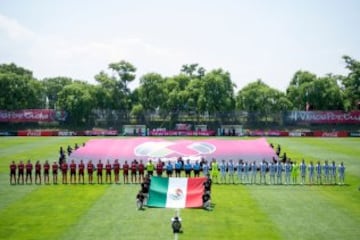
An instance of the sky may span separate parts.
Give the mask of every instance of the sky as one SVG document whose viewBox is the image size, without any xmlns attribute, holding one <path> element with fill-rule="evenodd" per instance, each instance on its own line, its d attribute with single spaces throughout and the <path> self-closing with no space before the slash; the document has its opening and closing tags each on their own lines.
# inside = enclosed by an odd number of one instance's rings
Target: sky
<svg viewBox="0 0 360 240">
<path fill-rule="evenodd" d="M 214 0 L 55 0 L 0 0 L 0 64 L 12 62 L 33 71 L 34 77 L 41 79 L 48 77 L 64 76 L 95 83 L 94 76 L 103 70 L 108 72 L 108 64 L 122 60 L 130 61 L 137 69 L 137 79 L 129 86 L 133 88 L 138 86 L 140 76 L 150 72 L 155 72 L 165 76 L 172 76 L 179 73 L 182 65 L 196 63 L 208 70 L 221 68 L 229 72 L 238 90 L 250 83 L 260 79 L 271 87 L 285 91 L 294 73 L 299 70 L 307 70 L 321 77 L 328 73 L 339 74 L 347 74 L 342 56 L 347 55 L 358 60 L 360 59 L 360 1 L 355 0 Z"/>
</svg>

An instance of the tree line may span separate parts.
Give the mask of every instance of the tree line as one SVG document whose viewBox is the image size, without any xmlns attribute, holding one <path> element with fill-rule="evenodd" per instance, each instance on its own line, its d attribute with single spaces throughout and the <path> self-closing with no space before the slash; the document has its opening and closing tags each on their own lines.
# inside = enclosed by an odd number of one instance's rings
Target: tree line
<svg viewBox="0 0 360 240">
<path fill-rule="evenodd" d="M 341 110 L 348 111 L 359 109 L 360 99 L 360 62 L 348 56 L 343 56 L 345 67 L 348 71 L 348 75 L 335 75 L 330 73 L 324 76 L 318 76 L 308 71 L 298 70 L 293 76 L 285 92 L 280 91 L 269 86 L 260 79 L 250 83 L 235 93 L 236 86 L 229 72 L 221 68 L 207 71 L 198 64 L 186 64 L 182 66 L 179 73 L 173 76 L 164 76 L 155 72 L 148 73 L 141 76 L 139 86 L 132 90 L 129 88 L 129 84 L 136 79 L 136 67 L 131 63 L 124 60 L 108 64 L 108 69 L 101 71 L 94 76 L 95 80 L 94 84 L 82 80 L 78 80 L 67 77 L 52 77 L 41 79 L 36 79 L 31 71 L 13 63 L 0 65 L 0 110 L 11 110 L 35 108 L 52 108 L 66 111 L 69 116 L 68 121 L 74 124 L 87 124 L 92 118 L 101 119 L 114 119 L 121 118 L 129 120 L 136 119 L 140 122 L 146 121 L 147 113 L 155 113 L 160 118 L 174 120 L 182 113 L 197 118 L 201 116 L 237 111 L 258 112 L 265 115 L 269 113 L 296 110 Z"/>
</svg>

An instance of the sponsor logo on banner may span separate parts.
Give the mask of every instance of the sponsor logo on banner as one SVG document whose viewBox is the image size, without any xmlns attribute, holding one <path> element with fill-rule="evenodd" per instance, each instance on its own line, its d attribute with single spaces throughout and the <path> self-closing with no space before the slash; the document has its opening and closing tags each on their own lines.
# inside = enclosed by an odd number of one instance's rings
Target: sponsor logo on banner
<svg viewBox="0 0 360 240">
<path fill-rule="evenodd" d="M 312 123 L 327 124 L 336 123 L 349 124 L 360 123 L 360 111 L 347 112 L 337 111 L 292 111 L 287 115 L 286 120 L 287 122 L 306 123 Z"/>
<path fill-rule="evenodd" d="M 60 121 L 64 121 L 66 118 L 66 113 L 63 111 L 56 111 L 53 109 L 22 109 L 24 110 L 8 111 L 4 110 L 0 110 L 0 122 L 51 122 L 59 120 Z"/>
</svg>

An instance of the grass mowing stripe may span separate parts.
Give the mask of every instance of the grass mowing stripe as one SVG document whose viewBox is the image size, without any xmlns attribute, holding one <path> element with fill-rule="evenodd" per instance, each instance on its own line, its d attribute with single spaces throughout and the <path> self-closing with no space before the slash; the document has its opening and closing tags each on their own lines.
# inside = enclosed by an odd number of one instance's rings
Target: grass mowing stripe
<svg viewBox="0 0 360 240">
<path fill-rule="evenodd" d="M 296 185 L 294 186 L 248 186 L 251 195 L 268 215 L 272 221 L 276 223 L 282 234 L 283 239 L 330 239 L 343 239 L 345 235 L 347 239 L 358 239 L 360 232 L 358 225 L 360 220 L 359 215 L 359 211 L 352 213 L 338 206 L 346 202 L 346 194 L 337 194 L 337 196 L 343 196 L 336 199 L 329 199 L 327 194 L 334 195 L 334 192 L 345 192 L 349 191 L 347 186 L 304 186 Z"/>
<path fill-rule="evenodd" d="M 186 233 L 180 239 L 223 239 L 225 235 L 227 239 L 279 239 L 280 237 L 277 224 L 271 221 L 267 214 L 253 198 L 246 187 L 238 185 L 214 185 L 212 192 L 212 200 L 215 205 L 214 211 L 209 212 L 202 210 L 197 210 L 185 209 L 182 215 L 184 218 L 184 230 Z"/>
<path fill-rule="evenodd" d="M 19 201 L 14 202 L 0 211 L 0 239 L 54 239 L 60 235 L 74 224 L 76 224 L 78 220 L 104 192 L 108 186 L 99 186 L 59 185 L 55 186 L 51 185 L 47 186 L 44 185 L 28 194 Z"/>
</svg>

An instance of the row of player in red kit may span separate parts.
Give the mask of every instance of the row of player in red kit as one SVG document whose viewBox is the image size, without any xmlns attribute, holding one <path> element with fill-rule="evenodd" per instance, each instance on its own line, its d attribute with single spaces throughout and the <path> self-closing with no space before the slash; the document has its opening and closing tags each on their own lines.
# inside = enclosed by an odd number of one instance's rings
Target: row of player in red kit
<svg viewBox="0 0 360 240">
<path fill-rule="evenodd" d="M 102 183 L 102 176 L 103 168 L 106 172 L 106 181 L 111 183 L 111 172 L 114 171 L 115 179 L 115 183 L 119 183 L 119 177 L 120 169 L 123 169 L 124 183 L 129 183 L 128 175 L 130 170 L 132 176 L 131 181 L 132 183 L 141 182 L 144 175 L 144 165 L 140 159 L 140 164 L 135 160 L 129 165 L 126 160 L 122 167 L 116 159 L 112 165 L 108 160 L 104 168 L 104 164 L 100 161 L 95 165 L 90 161 L 85 165 L 82 160 L 77 165 L 73 159 L 70 164 L 65 163 L 65 162 L 60 165 L 55 161 L 51 166 L 53 177 L 53 183 L 57 183 L 57 177 L 58 171 L 61 171 L 63 178 L 63 183 L 67 183 L 67 173 L 70 168 L 70 183 L 76 183 L 76 171 L 79 177 L 79 182 L 84 183 L 84 172 L 86 167 L 89 178 L 89 183 L 93 182 L 92 176 L 94 171 L 97 171 L 98 183 Z M 22 160 L 18 165 L 13 161 L 10 165 L 10 184 L 24 184 L 24 172 L 26 172 L 26 176 L 25 183 L 32 183 L 32 177 L 33 165 L 29 159 L 25 165 Z M 47 160 L 42 166 L 38 160 L 35 165 L 35 183 L 41 183 L 41 170 L 43 167 L 44 182 L 49 184 L 49 177 L 50 165 Z M 16 169 L 18 173 L 18 177 L 16 182 Z M 137 174 L 139 175 L 139 179 L 136 178 Z"/>
</svg>

